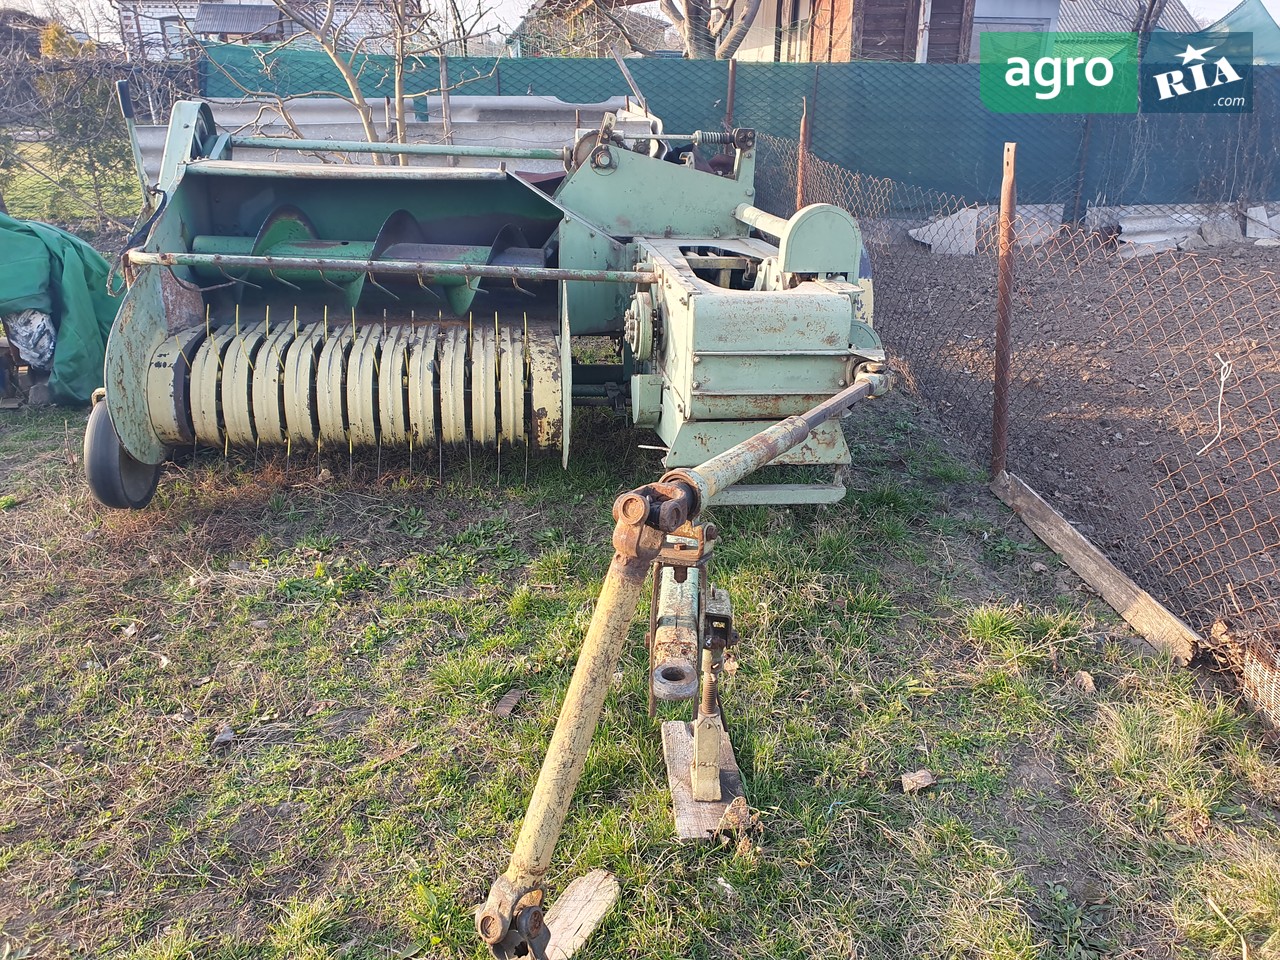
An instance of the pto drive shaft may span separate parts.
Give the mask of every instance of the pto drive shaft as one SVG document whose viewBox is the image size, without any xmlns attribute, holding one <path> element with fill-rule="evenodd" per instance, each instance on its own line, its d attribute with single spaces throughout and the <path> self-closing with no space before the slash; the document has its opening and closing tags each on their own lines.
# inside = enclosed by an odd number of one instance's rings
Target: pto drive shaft
<svg viewBox="0 0 1280 960">
<path fill-rule="evenodd" d="M 650 565 L 658 557 L 668 536 L 692 524 L 710 499 L 804 441 L 816 426 L 847 411 L 856 401 L 885 392 L 890 377 L 880 366 L 863 368 L 850 387 L 800 416 L 793 416 L 771 426 L 698 467 L 671 471 L 660 481 L 624 494 L 615 502 L 613 543 L 615 550 L 507 871 L 495 882 L 476 920 L 478 933 L 499 960 L 527 956 L 544 959 L 551 935 L 543 915 L 543 884 L 590 746 L 609 686 L 639 600 Z"/>
</svg>

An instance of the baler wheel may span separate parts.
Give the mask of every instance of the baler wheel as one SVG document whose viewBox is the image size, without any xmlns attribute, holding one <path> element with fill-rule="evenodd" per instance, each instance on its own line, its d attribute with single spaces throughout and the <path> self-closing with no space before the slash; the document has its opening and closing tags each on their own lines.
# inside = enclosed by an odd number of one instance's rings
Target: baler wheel
<svg viewBox="0 0 1280 960">
<path fill-rule="evenodd" d="M 85 474 L 90 489 L 96 499 L 105 506 L 117 509 L 142 509 L 151 501 L 156 489 L 163 465 L 144 464 L 134 458 L 122 447 L 104 400 L 95 404 L 89 417 L 83 444 L 83 455 Z"/>
</svg>

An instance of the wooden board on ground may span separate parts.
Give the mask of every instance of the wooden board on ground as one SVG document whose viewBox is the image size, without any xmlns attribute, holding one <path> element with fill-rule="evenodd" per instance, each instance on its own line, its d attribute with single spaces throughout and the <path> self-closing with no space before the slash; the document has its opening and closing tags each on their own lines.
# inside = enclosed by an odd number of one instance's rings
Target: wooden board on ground
<svg viewBox="0 0 1280 960">
<path fill-rule="evenodd" d="M 740 772 L 727 731 L 721 733 L 720 764 L 721 801 L 697 801 L 693 798 L 690 771 L 692 755 L 692 724 L 680 721 L 667 721 L 662 724 L 662 737 L 677 836 L 681 839 L 708 839 L 715 834 L 727 807 L 736 798 L 744 795 Z"/>
<path fill-rule="evenodd" d="M 1099 550 L 1020 478 L 1004 471 L 991 483 L 991 490 L 1018 514 L 1032 531 L 1051 548 L 1155 649 L 1167 653 L 1178 663 L 1186 665 L 1203 642 L 1197 633 L 1148 593 L 1137 586 Z"/>
<path fill-rule="evenodd" d="M 618 899 L 620 894 L 620 884 L 613 875 L 602 869 L 597 869 L 572 881 L 546 913 L 545 919 L 551 932 L 547 953 L 549 960 L 567 960 L 583 945 Z"/>
</svg>

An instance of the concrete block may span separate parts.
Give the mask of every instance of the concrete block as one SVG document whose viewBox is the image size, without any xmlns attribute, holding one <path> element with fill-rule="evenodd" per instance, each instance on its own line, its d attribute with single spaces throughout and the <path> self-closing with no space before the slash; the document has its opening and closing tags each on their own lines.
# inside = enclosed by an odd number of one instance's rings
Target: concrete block
<svg viewBox="0 0 1280 960">
<path fill-rule="evenodd" d="M 1255 240 L 1254 245 L 1258 247 L 1280 247 L 1280 238 L 1262 238 Z"/>
<path fill-rule="evenodd" d="M 1280 224 L 1280 214 L 1273 218 L 1268 216 L 1266 208 L 1262 206 L 1250 207 L 1246 212 L 1246 236 L 1253 239 L 1274 238 L 1280 236 L 1280 231 L 1271 225 L 1273 220 Z"/>
<path fill-rule="evenodd" d="M 1088 204 L 1083 225 L 1088 232 L 1105 232 L 1119 226 L 1121 221 L 1133 216 L 1150 217 L 1167 217 L 1181 224 L 1190 224 L 1193 230 L 1201 222 L 1214 217 L 1231 215 L 1234 209 L 1231 204 L 1156 204 L 1113 206 Z"/>
<path fill-rule="evenodd" d="M 975 208 L 966 208 L 956 213 L 918 228 L 907 230 L 910 237 L 930 246 L 932 253 L 944 255 L 972 255 L 976 252 L 977 234 L 980 212 Z"/>
<path fill-rule="evenodd" d="M 1200 232 L 1206 243 L 1210 246 L 1220 246 L 1240 242 L 1244 237 L 1237 220 L 1233 217 L 1221 217 L 1206 221 L 1200 225 Z"/>
<path fill-rule="evenodd" d="M 1197 230 L 1196 224 L 1183 221 L 1168 215 L 1148 215 L 1136 214 L 1123 217 L 1117 222 L 1120 229 L 1119 238 L 1122 242 L 1137 243 L 1154 243 L 1166 240 L 1181 241 Z"/>
<path fill-rule="evenodd" d="M 1016 244 L 1021 247 L 1035 246 L 1046 242 L 1057 236 L 1063 227 L 1064 204 L 1019 205 L 1016 229 Z"/>
<path fill-rule="evenodd" d="M 1171 238 L 1166 238 L 1148 242 L 1132 242 L 1121 244 L 1118 249 L 1118 255 L 1120 259 L 1131 259 L 1137 257 L 1154 255 L 1159 253 L 1178 249 L 1178 241 Z"/>
</svg>

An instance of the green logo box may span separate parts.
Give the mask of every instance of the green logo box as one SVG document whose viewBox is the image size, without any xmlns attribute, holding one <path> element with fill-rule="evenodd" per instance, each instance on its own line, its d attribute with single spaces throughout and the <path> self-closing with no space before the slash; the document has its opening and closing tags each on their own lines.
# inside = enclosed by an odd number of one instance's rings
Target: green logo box
<svg viewBox="0 0 1280 960">
<path fill-rule="evenodd" d="M 980 96 L 987 109 L 996 113 L 1110 114 L 1133 113 L 1138 110 L 1138 35 L 1133 33 L 1079 33 L 983 32 L 980 38 Z"/>
</svg>

